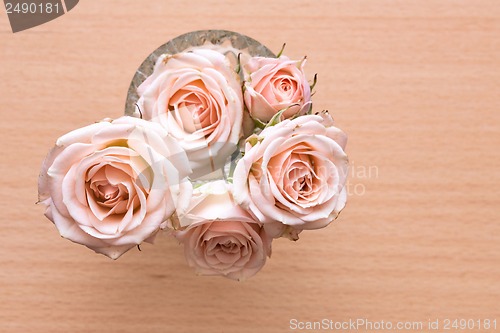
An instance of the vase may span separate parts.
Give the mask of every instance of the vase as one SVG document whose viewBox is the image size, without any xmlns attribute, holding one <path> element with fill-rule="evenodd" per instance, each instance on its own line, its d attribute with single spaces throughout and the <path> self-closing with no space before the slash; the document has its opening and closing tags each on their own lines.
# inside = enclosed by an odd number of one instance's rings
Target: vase
<svg viewBox="0 0 500 333">
<path fill-rule="evenodd" d="M 144 60 L 135 73 L 130 84 L 128 91 L 125 108 L 125 114 L 130 116 L 134 114 L 136 107 L 135 105 L 138 99 L 137 88 L 147 77 L 151 75 L 158 58 L 163 54 L 175 54 L 196 46 L 213 45 L 225 45 L 233 48 L 244 54 L 251 56 L 276 57 L 274 53 L 265 46 L 254 39 L 239 33 L 225 30 L 200 30 L 183 34 L 167 42 L 156 49 Z"/>
</svg>

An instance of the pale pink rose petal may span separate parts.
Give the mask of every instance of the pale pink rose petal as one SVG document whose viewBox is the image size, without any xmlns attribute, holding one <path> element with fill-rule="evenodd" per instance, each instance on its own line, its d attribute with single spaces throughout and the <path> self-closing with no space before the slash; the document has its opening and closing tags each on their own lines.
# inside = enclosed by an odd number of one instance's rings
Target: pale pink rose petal
<svg viewBox="0 0 500 333">
<path fill-rule="evenodd" d="M 153 74 L 137 89 L 140 96 L 138 103 L 144 119 L 157 122 L 169 130 L 171 134 L 180 144 L 187 153 L 193 173 L 191 177 L 196 178 L 212 172 L 222 167 L 228 158 L 235 150 L 242 133 L 243 109 L 243 99 L 236 73 L 230 68 L 227 60 L 221 53 L 212 50 L 194 49 L 192 51 L 171 55 L 165 55 L 159 58 Z"/>
<path fill-rule="evenodd" d="M 56 148 L 50 151 L 43 164 L 39 182 L 39 193 L 42 204 L 46 205 L 45 215 L 54 223 L 62 236 L 115 259 L 132 247 L 146 240 L 151 240 L 175 210 L 179 199 L 190 201 L 180 186 L 191 171 L 187 157 L 182 148 L 174 141 L 168 137 L 168 133 L 161 125 L 129 117 L 123 117 L 114 121 L 91 125 L 67 134 L 59 139 Z"/>
<path fill-rule="evenodd" d="M 262 222 L 269 233 L 276 237 L 283 235 L 295 240 L 301 230 L 322 228 L 332 222 L 344 206 L 346 201 L 345 188 L 348 166 L 347 156 L 344 151 L 346 136 L 342 131 L 323 124 L 324 119 L 319 116 L 303 116 L 289 120 L 285 120 L 274 126 L 264 129 L 259 135 L 254 145 L 246 144 L 244 157 L 238 162 L 233 176 L 235 201 L 247 209 Z"/>
<path fill-rule="evenodd" d="M 175 236 L 183 243 L 188 264 L 200 274 L 207 275 L 219 275 L 237 280 L 241 280 L 251 277 L 261 269 L 271 252 L 271 244 L 272 238 L 267 234 L 262 225 L 251 214 L 234 203 L 232 197 L 231 186 L 223 181 L 216 181 L 202 186 L 194 191 L 190 205 L 180 216 L 180 224 L 184 226 L 183 230 L 175 232 Z"/>
<path fill-rule="evenodd" d="M 310 87 L 305 76 L 304 71 L 305 60 L 301 61 L 293 61 L 283 56 L 277 59 L 271 58 L 255 57 L 249 60 L 244 66 L 245 72 L 245 86 L 244 97 L 245 103 L 252 117 L 266 123 L 280 110 L 286 109 L 282 116 L 285 119 L 304 114 L 310 108 L 311 100 L 311 94 Z"/>
</svg>

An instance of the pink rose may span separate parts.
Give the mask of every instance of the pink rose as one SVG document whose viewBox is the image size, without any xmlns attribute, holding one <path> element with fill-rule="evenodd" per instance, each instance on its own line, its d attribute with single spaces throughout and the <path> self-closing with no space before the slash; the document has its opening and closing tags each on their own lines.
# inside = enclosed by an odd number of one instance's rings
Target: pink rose
<svg viewBox="0 0 500 333">
<path fill-rule="evenodd" d="M 324 125 L 322 116 L 308 115 L 289 120 L 285 120 L 262 131 L 259 136 L 250 137 L 247 141 L 244 156 L 239 160 L 233 176 L 235 201 L 251 211 L 268 229 L 275 237 L 286 231 L 285 237 L 297 238 L 297 231 L 308 229 L 316 229 L 324 227 L 335 219 L 346 203 L 346 191 L 345 187 L 348 170 L 348 158 L 344 151 L 347 140 L 346 135 L 338 128 Z"/>
<path fill-rule="evenodd" d="M 245 73 L 245 86 L 244 97 L 245 103 L 252 117 L 264 122 L 268 122 L 277 112 L 283 109 L 288 108 L 283 114 L 282 118 L 286 119 L 298 114 L 305 114 L 311 106 L 311 90 L 303 69 L 306 60 L 298 61 L 294 61 L 282 55 L 280 58 L 272 58 L 256 57 L 252 58 L 244 65 Z"/>
<path fill-rule="evenodd" d="M 192 177 L 196 178 L 210 173 L 220 168 L 225 164 L 226 160 L 236 149 L 239 140 L 242 134 L 243 102 L 240 84 L 235 71 L 230 68 L 228 61 L 222 54 L 216 51 L 205 49 L 194 49 L 193 51 L 180 53 L 173 55 L 164 55 L 158 59 L 153 74 L 144 81 L 138 88 L 139 99 L 138 106 L 144 119 L 157 122 L 169 130 L 170 134 L 176 139 L 186 151 L 193 171 Z"/>
<path fill-rule="evenodd" d="M 265 264 L 266 256 L 270 256 L 272 239 L 267 235 L 259 222 L 246 211 L 233 202 L 230 186 L 222 181 L 215 181 L 202 186 L 194 191 L 191 204 L 187 210 L 180 217 L 180 224 L 185 230 L 176 232 L 176 237 L 183 243 L 188 264 L 200 274 L 207 275 L 220 275 L 237 280 L 243 280 L 256 274 Z"/>
<path fill-rule="evenodd" d="M 145 241 L 151 241 L 159 229 L 167 226 L 167 221 L 178 206 L 189 202 L 191 191 L 191 184 L 183 179 L 190 174 L 189 163 L 184 151 L 168 134 L 160 125 L 131 117 L 122 117 L 116 120 L 99 122 L 71 132 L 59 138 L 43 163 L 38 186 L 40 202 L 46 206 L 46 215 L 55 225 L 63 237 L 86 246 L 113 259 L 117 258 L 131 248 Z"/>
</svg>

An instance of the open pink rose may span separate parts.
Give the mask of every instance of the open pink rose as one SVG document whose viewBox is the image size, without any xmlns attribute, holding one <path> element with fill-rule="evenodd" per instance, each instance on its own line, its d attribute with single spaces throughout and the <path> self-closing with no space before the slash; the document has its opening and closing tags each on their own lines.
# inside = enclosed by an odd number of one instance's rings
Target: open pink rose
<svg viewBox="0 0 500 333">
<path fill-rule="evenodd" d="M 167 133 L 160 125 L 131 117 L 122 117 L 116 120 L 99 122 L 71 132 L 59 138 L 55 147 L 51 150 L 43 163 L 39 179 L 39 201 L 46 206 L 46 215 L 55 225 L 63 237 L 86 246 L 113 259 L 117 258 L 128 250 L 144 241 L 151 241 L 159 229 L 167 226 L 167 221 L 177 207 L 190 202 L 191 184 L 183 179 L 191 172 L 187 156 L 183 150 Z"/>
<path fill-rule="evenodd" d="M 294 61 L 282 55 L 280 58 L 274 58 L 256 57 L 252 58 L 244 65 L 245 73 L 245 86 L 244 97 L 245 103 L 252 117 L 266 123 L 279 111 L 283 109 L 288 108 L 282 115 L 283 119 L 290 118 L 295 115 L 300 114 L 305 114 L 311 106 L 311 91 L 303 69 L 306 60 L 298 61 Z"/>
<path fill-rule="evenodd" d="M 222 54 L 216 51 L 205 49 L 194 49 L 193 51 L 180 53 L 173 55 L 164 55 L 158 59 L 153 74 L 144 81 L 138 88 L 139 100 L 137 105 L 141 112 L 144 119 L 157 122 L 169 130 L 170 134 L 176 139 L 186 151 L 193 171 L 192 177 L 194 178 L 208 174 L 220 168 L 225 164 L 226 160 L 235 150 L 242 134 L 243 106 L 243 101 L 240 84 L 235 71 L 229 67 L 229 62 Z"/>
<path fill-rule="evenodd" d="M 246 143 L 245 154 L 238 162 L 233 176 L 235 201 L 251 211 L 260 221 L 276 230 L 276 221 L 281 227 L 281 233 L 286 232 L 287 237 L 296 238 L 297 230 L 322 228 L 335 219 L 346 203 L 346 191 L 345 187 L 348 170 L 348 158 L 344 151 L 347 140 L 346 135 L 336 127 L 323 125 L 324 120 L 321 116 L 308 115 L 289 120 L 285 120 L 262 131 L 258 137 L 251 137 Z M 276 231 L 273 236 L 280 236 Z"/>
<path fill-rule="evenodd" d="M 185 230 L 176 232 L 176 237 L 184 244 L 185 254 L 189 265 L 194 268 L 199 274 L 208 275 L 221 275 L 231 279 L 243 280 L 256 274 L 265 265 L 266 257 L 271 255 L 271 239 L 265 232 L 261 224 L 246 211 L 234 203 L 231 192 L 230 185 L 219 180 L 202 186 L 194 191 L 190 207 L 180 217 L 180 224 Z"/>
</svg>

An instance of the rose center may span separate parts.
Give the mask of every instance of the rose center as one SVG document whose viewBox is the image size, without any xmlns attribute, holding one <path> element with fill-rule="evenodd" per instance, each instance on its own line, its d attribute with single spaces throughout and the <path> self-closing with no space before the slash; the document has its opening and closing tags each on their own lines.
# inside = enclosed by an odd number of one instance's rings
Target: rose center
<svg viewBox="0 0 500 333">
<path fill-rule="evenodd" d="M 220 251 L 221 250 L 226 253 L 233 253 L 237 252 L 238 247 L 237 244 L 234 243 L 228 240 L 225 243 L 219 244 Z"/>
<path fill-rule="evenodd" d="M 282 91 L 287 92 L 290 90 L 291 90 L 292 87 L 289 81 L 287 80 L 283 80 L 281 83 L 280 87 Z"/>
<path fill-rule="evenodd" d="M 172 114 L 176 122 L 186 133 L 191 134 L 201 131 L 203 135 L 208 136 L 213 132 L 213 125 L 218 119 L 216 112 L 214 112 L 213 102 L 211 98 L 206 95 L 206 88 L 201 80 L 191 82 L 191 83 L 173 94 L 169 101 L 168 109 Z"/>
<path fill-rule="evenodd" d="M 294 189 L 301 193 L 308 192 L 311 190 L 311 177 L 310 175 L 306 175 L 299 178 L 297 180 L 294 184 Z"/>
<path fill-rule="evenodd" d="M 110 184 L 105 184 L 107 185 L 101 185 L 97 186 L 97 192 L 99 193 L 96 193 L 98 197 L 105 200 L 109 200 L 115 198 L 119 190 L 118 187 L 114 186 Z"/>
<path fill-rule="evenodd" d="M 109 165 L 102 166 L 96 165 L 88 171 L 88 179 L 86 180 L 87 200 L 92 209 L 95 210 L 97 215 L 104 216 L 111 213 L 118 214 L 122 214 L 129 208 L 129 204 L 134 205 L 134 201 L 130 202 L 129 199 L 129 191 L 126 185 L 122 182 L 117 181 L 119 178 L 125 180 L 125 174 L 121 171 Z M 91 169 L 94 168 L 100 168 L 96 171 Z M 109 178 L 114 179 L 111 182 Z"/>
<path fill-rule="evenodd" d="M 274 80 L 275 93 L 278 98 L 284 101 L 285 100 L 292 100 L 297 90 L 297 82 L 295 81 L 291 78 L 283 74 L 279 76 Z"/>
</svg>

